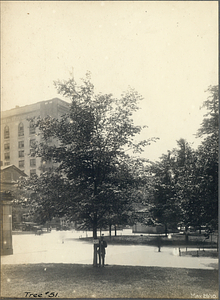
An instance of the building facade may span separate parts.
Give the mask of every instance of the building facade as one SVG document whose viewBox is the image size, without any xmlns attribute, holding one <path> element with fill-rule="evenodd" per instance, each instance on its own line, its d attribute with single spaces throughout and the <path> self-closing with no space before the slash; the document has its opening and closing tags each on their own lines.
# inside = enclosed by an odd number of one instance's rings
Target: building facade
<svg viewBox="0 0 220 300">
<path fill-rule="evenodd" d="M 52 164 L 49 162 L 45 162 L 39 157 L 31 157 L 31 152 L 35 143 L 36 142 L 40 142 L 41 138 L 30 119 L 34 117 L 39 117 L 43 118 L 49 116 L 60 119 L 59 118 L 63 115 L 69 112 L 70 104 L 58 98 L 55 98 L 50 100 L 38 102 L 34 104 L 28 105 L 21 107 L 16 106 L 15 108 L 5 111 L 1 113 L 1 165 L 3 166 L 14 165 L 24 172 L 29 176 L 33 174 L 40 174 L 42 168 L 49 168 Z"/>
</svg>

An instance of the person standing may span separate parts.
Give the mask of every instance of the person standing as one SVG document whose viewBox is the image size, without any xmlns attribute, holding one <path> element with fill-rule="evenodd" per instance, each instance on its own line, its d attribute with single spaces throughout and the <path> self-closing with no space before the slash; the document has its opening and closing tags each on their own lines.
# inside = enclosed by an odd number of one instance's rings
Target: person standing
<svg viewBox="0 0 220 300">
<path fill-rule="evenodd" d="M 101 259 L 101 266 L 104 267 L 105 261 L 105 256 L 106 252 L 105 248 L 107 247 L 107 243 L 104 239 L 104 237 L 102 234 L 101 239 L 99 243 L 99 248 Z"/>
</svg>

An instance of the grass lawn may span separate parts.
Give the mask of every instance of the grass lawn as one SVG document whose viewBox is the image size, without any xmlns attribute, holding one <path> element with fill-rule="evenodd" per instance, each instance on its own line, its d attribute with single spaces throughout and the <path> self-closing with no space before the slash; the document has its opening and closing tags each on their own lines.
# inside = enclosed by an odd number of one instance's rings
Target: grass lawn
<svg viewBox="0 0 220 300">
<path fill-rule="evenodd" d="M 167 246 L 172 247 L 178 247 L 197 248 L 201 250 L 206 249 L 206 254 L 208 254 L 207 249 L 213 249 L 218 250 L 218 247 L 217 235 L 211 237 L 213 238 L 205 239 L 204 235 L 200 234 L 192 234 L 188 236 L 188 241 L 186 242 L 184 234 L 178 234 L 168 235 L 167 237 L 163 236 L 155 235 L 148 235 L 140 234 L 138 235 L 121 235 L 115 236 L 109 237 L 111 236 L 105 236 L 106 242 L 110 245 L 147 245 L 165 247 Z M 80 239 L 90 243 L 94 242 L 92 237 L 84 237 Z M 218 252 L 217 250 L 215 255 L 211 254 L 212 257 L 218 257 Z"/>
<path fill-rule="evenodd" d="M 172 268 L 125 266 L 107 266 L 104 268 L 95 268 L 91 265 L 69 264 L 30 264 L 26 265 L 2 265 L 1 294 L 2 297 L 20 297 L 24 298 L 26 296 L 25 292 L 29 292 L 33 294 L 43 294 L 39 296 L 43 298 L 48 298 L 53 295 L 62 298 L 143 298 L 207 298 L 218 299 L 218 270 L 213 270 Z"/>
</svg>

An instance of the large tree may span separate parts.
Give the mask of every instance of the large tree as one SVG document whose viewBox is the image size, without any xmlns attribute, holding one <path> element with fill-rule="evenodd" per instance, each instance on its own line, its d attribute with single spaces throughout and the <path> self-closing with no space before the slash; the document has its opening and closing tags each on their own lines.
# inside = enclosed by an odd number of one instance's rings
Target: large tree
<svg viewBox="0 0 220 300">
<path fill-rule="evenodd" d="M 196 153 L 187 142 L 186 140 L 181 139 L 177 142 L 179 147 L 175 151 L 175 183 L 176 201 L 181 209 L 181 213 L 180 217 L 179 222 L 186 227 L 186 229 L 190 226 L 200 226 L 201 222 L 203 211 L 200 200 L 199 194 L 198 179 L 197 157 Z"/>
<path fill-rule="evenodd" d="M 152 186 L 151 191 L 151 201 L 152 205 L 150 211 L 150 215 L 153 220 L 157 223 L 161 223 L 165 225 L 165 233 L 168 234 L 168 227 L 176 227 L 181 217 L 181 208 L 177 200 L 177 188 L 176 183 L 178 175 L 177 163 L 176 154 L 176 148 L 166 154 L 163 154 L 159 161 L 153 164 L 151 169 L 153 178 Z M 180 145 L 181 141 L 178 142 Z"/>
<path fill-rule="evenodd" d="M 36 120 L 35 125 L 39 130 L 43 141 L 35 149 L 35 155 L 42 157 L 43 161 L 52 160 L 58 167 L 52 171 L 54 175 L 48 178 L 56 191 L 59 186 L 61 191 L 54 197 L 53 193 L 46 195 L 42 188 L 41 193 L 35 184 L 35 189 L 38 196 L 43 195 L 40 202 L 42 207 L 47 210 L 49 216 L 63 214 L 70 216 L 93 230 L 93 238 L 97 239 L 97 228 L 101 227 L 107 222 L 115 222 L 119 223 L 127 219 L 132 210 L 132 196 L 131 189 L 136 187 L 140 178 L 134 172 L 136 160 L 127 153 L 140 153 L 143 147 L 156 139 L 150 139 L 135 143 L 135 135 L 140 134 L 142 127 L 134 125 L 132 118 L 133 113 L 138 110 L 138 103 L 142 98 L 135 90 L 129 89 L 118 100 L 110 94 L 95 94 L 89 73 L 80 86 L 72 79 L 63 82 L 59 81 L 55 83 L 59 93 L 72 101 L 69 113 L 63 116 L 58 120 L 50 117 Z M 43 173 L 37 183 L 44 181 L 45 172 Z M 48 143 L 51 139 L 58 140 L 58 144 Z M 56 184 L 55 177 L 59 176 L 62 180 Z M 69 194 L 64 197 L 66 190 Z"/>
<path fill-rule="evenodd" d="M 162 157 L 160 161 L 153 165 L 154 178 L 153 191 L 152 193 L 154 206 L 152 207 L 153 217 L 165 224 L 178 220 L 187 228 L 189 225 L 199 227 L 204 225 L 211 230 L 217 229 L 218 225 L 218 122 L 219 118 L 218 107 L 218 86 L 211 86 L 208 88 L 209 96 L 203 105 L 207 110 L 200 128 L 197 133 L 197 137 L 203 137 L 201 145 L 194 151 L 184 139 L 177 141 L 178 147 Z"/>
<path fill-rule="evenodd" d="M 219 143 L 219 90 L 218 86 L 209 86 L 207 91 L 209 95 L 206 101 L 204 101 L 203 106 L 208 111 L 205 115 L 202 123 L 197 133 L 198 137 L 203 137 L 203 140 L 197 151 L 198 155 L 198 165 L 200 176 L 199 181 L 200 191 L 201 197 L 205 212 L 204 217 L 204 223 L 212 230 L 218 228 L 218 175 Z"/>
<path fill-rule="evenodd" d="M 202 108 L 206 108 L 207 112 L 205 115 L 200 127 L 197 132 L 197 136 L 203 139 L 201 143 L 185 166 L 185 170 L 181 175 L 179 179 L 179 187 L 180 185 L 179 193 L 180 199 L 184 213 L 184 223 L 195 226 L 199 226 L 204 225 L 211 230 L 217 229 L 218 225 L 218 135 L 219 105 L 218 86 L 210 86 L 207 91 L 209 95 L 207 99 L 203 104 Z"/>
</svg>

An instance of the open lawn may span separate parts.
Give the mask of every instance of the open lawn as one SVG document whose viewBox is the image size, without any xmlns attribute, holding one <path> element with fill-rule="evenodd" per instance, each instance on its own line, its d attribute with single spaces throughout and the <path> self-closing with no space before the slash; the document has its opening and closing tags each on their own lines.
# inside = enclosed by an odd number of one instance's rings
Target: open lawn
<svg viewBox="0 0 220 300">
<path fill-rule="evenodd" d="M 2 265 L 2 276 L 1 297 L 28 297 L 32 294 L 37 294 L 41 297 L 46 298 L 50 297 L 71 298 L 144 298 L 206 298 L 218 299 L 218 271 L 214 270 L 171 268 L 118 266 L 114 265 L 103 268 L 96 268 L 91 265 L 69 264 L 29 264 L 25 265 Z"/>
<path fill-rule="evenodd" d="M 217 248 L 217 235 L 210 236 L 207 240 L 203 234 L 190 234 L 188 237 L 188 241 L 186 241 L 184 234 L 171 234 L 166 237 L 165 235 L 148 235 L 139 233 L 141 234 L 135 235 L 127 235 L 109 236 L 105 236 L 105 240 L 106 240 L 108 244 L 117 245 L 117 244 L 126 245 L 152 245 L 157 246 L 158 244 L 162 246 L 189 246 L 198 247 L 213 248 Z M 85 241 L 92 242 L 94 238 L 90 237 L 84 237 L 80 239 Z"/>
</svg>

